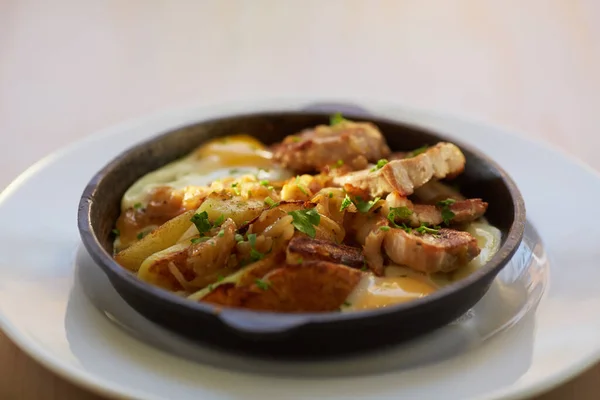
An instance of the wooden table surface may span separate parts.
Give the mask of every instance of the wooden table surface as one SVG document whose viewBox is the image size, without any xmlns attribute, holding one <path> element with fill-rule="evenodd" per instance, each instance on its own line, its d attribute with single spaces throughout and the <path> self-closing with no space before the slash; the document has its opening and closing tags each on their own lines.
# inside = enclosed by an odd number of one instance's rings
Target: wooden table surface
<svg viewBox="0 0 600 400">
<path fill-rule="evenodd" d="M 180 105 L 205 104 L 256 97 L 321 96 L 360 96 L 471 116 L 513 129 L 554 144 L 600 170 L 600 136 L 597 132 L 600 120 L 600 2 L 593 0 L 422 1 L 337 0 L 177 1 L 121 0 L 99 1 L 62 0 L 52 1 L 4 0 L 0 2 L 0 190 L 35 160 L 70 142 L 122 120 Z M 99 399 L 76 387 L 38 365 L 0 334 L 0 399 Z M 600 364 L 585 374 L 539 398 L 544 400 L 597 399 L 600 388 Z"/>
</svg>

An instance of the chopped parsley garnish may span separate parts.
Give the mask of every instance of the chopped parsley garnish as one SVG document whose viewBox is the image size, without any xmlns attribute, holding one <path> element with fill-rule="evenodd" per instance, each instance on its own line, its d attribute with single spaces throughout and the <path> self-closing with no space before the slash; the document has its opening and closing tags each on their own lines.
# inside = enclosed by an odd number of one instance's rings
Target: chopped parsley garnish
<svg viewBox="0 0 600 400">
<path fill-rule="evenodd" d="M 137 239 L 140 240 L 147 234 L 144 232 L 140 232 L 139 234 L 138 232 Z"/>
<path fill-rule="evenodd" d="M 347 301 L 344 301 L 343 305 L 347 307 L 351 306 L 351 303 Z"/>
<path fill-rule="evenodd" d="M 269 181 L 267 180 L 261 180 L 260 183 L 260 185 L 265 186 L 269 186 Z"/>
<path fill-rule="evenodd" d="M 112 233 L 116 236 L 120 236 L 120 232 L 118 228 L 117 230 L 116 228 L 112 230 Z"/>
<path fill-rule="evenodd" d="M 301 138 L 297 136 L 290 136 L 289 138 L 292 142 L 296 143 L 301 141 Z"/>
<path fill-rule="evenodd" d="M 428 234 L 437 235 L 439 232 L 440 227 L 436 226 L 432 227 L 428 227 L 424 224 L 423 223 L 420 227 L 413 229 L 417 232 L 423 234 Z"/>
<path fill-rule="evenodd" d="M 300 176 L 296 176 L 295 183 L 298 188 L 303 194 L 308 195 L 309 195 L 306 189 L 300 182 Z"/>
<path fill-rule="evenodd" d="M 318 212 L 314 209 L 291 211 L 287 213 L 292 216 L 293 220 L 292 225 L 299 231 L 306 234 L 311 238 L 315 238 L 316 234 L 315 226 L 318 226 L 320 222 L 320 216 Z"/>
<path fill-rule="evenodd" d="M 416 156 L 421 154 L 425 152 L 429 147 L 428 145 L 424 145 L 410 152 L 406 157 L 407 158 L 415 157 Z"/>
<path fill-rule="evenodd" d="M 223 237 L 225 233 L 224 229 L 222 229 L 218 232 L 217 236 L 219 237 Z"/>
<path fill-rule="evenodd" d="M 141 209 L 143 205 L 141 204 L 143 203 L 138 203 L 140 202 L 136 203 L 135 203 L 133 207 L 137 210 L 137 209 Z"/>
<path fill-rule="evenodd" d="M 343 166 L 344 165 L 344 161 L 342 159 L 338 159 L 334 165 L 333 167 L 335 168 L 339 168 Z"/>
<path fill-rule="evenodd" d="M 236 195 L 240 195 L 240 191 L 238 187 L 238 183 L 236 182 L 237 183 L 232 183 L 231 186 L 233 190 Z"/>
<path fill-rule="evenodd" d="M 346 193 L 346 195 L 341 204 L 340 211 L 342 211 L 344 210 L 352 204 L 352 201 L 348 195 Z"/>
<path fill-rule="evenodd" d="M 382 231 L 389 231 L 390 229 L 390 227 L 386 226 L 381 226 L 380 229 Z"/>
<path fill-rule="evenodd" d="M 376 171 L 380 169 L 388 163 L 388 160 L 384 159 L 381 159 L 377 161 L 376 166 L 374 166 L 371 170 L 371 172 Z"/>
<path fill-rule="evenodd" d="M 363 271 L 368 271 L 368 270 L 367 266 L 362 266 L 360 270 Z"/>
<path fill-rule="evenodd" d="M 212 291 L 214 289 L 214 285 L 213 284 L 209 284 L 207 287 L 208 291 Z"/>
<path fill-rule="evenodd" d="M 213 225 L 214 226 L 219 226 L 223 223 L 225 219 L 225 215 L 223 214 L 221 214 L 219 218 L 216 219 Z"/>
<path fill-rule="evenodd" d="M 328 195 L 329 198 L 333 198 L 333 194 L 331 191 Z"/>
<path fill-rule="evenodd" d="M 276 202 L 272 199 L 270 197 L 266 197 L 264 200 L 264 203 L 271 208 L 273 208 L 279 205 L 280 203 L 281 202 Z"/>
<path fill-rule="evenodd" d="M 208 213 L 205 211 L 201 212 L 203 213 L 198 213 L 194 214 L 190 220 L 196 227 L 200 234 L 205 233 L 209 231 L 213 227 L 208 219 Z"/>
<path fill-rule="evenodd" d="M 243 235 L 242 235 L 238 233 L 236 233 L 234 237 L 235 241 L 239 243 L 240 242 L 244 241 L 244 239 Z"/>
<path fill-rule="evenodd" d="M 361 197 L 359 196 L 355 199 L 354 203 L 358 210 L 362 213 L 367 213 L 380 199 L 380 197 L 377 197 L 372 200 L 367 201 L 363 201 Z"/>
<path fill-rule="evenodd" d="M 347 121 L 342 115 L 342 114 L 338 112 L 330 116 L 330 125 L 333 126 L 341 123 Z"/>
<path fill-rule="evenodd" d="M 400 226 L 396 224 L 396 219 L 404 220 L 408 219 L 412 214 L 412 212 L 408 207 L 402 206 L 404 207 L 391 207 L 389 212 L 387 218 L 392 224 L 393 226 L 397 228 L 401 228 Z"/>
<path fill-rule="evenodd" d="M 247 194 L 248 198 L 251 198 L 252 196 L 252 191 L 250 190 L 248 190 Z"/>
<path fill-rule="evenodd" d="M 220 275 L 218 275 L 217 280 L 217 282 L 222 282 L 224 280 L 224 276 Z"/>
<path fill-rule="evenodd" d="M 300 256 L 297 260 L 298 265 L 299 264 L 302 264 L 303 262 L 303 258 L 301 257 Z"/>
<path fill-rule="evenodd" d="M 256 244 L 256 234 L 249 234 L 248 236 L 248 240 L 251 246 L 250 255 L 250 259 L 252 262 L 260 260 L 266 255 L 256 250 L 255 246 Z"/>
<path fill-rule="evenodd" d="M 441 215 L 443 220 L 446 225 L 449 225 L 450 221 L 455 217 L 455 213 L 448 208 L 457 201 L 453 200 L 455 199 L 448 198 L 448 199 L 441 201 L 438 202 L 436 206 L 441 207 Z"/>
<path fill-rule="evenodd" d="M 191 241 L 192 244 L 195 244 L 207 241 L 211 238 L 208 237 L 201 237 L 197 238 L 192 238 Z"/>
<path fill-rule="evenodd" d="M 268 282 L 261 279 L 256 279 L 255 282 L 256 286 L 265 291 L 269 289 L 270 285 Z"/>
</svg>

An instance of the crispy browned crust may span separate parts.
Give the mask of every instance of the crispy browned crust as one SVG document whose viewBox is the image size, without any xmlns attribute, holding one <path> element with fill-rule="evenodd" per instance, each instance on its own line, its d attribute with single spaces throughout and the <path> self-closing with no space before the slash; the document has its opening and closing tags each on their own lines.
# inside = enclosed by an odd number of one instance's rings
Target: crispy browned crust
<svg viewBox="0 0 600 400">
<path fill-rule="evenodd" d="M 298 264 L 301 260 L 302 262 L 315 261 L 325 261 L 348 266 L 354 268 L 362 268 L 365 264 L 365 259 L 360 249 L 353 247 L 334 243 L 330 241 L 312 239 L 305 236 L 296 236 L 289 242 L 287 250 L 287 262 L 290 264 Z"/>
<path fill-rule="evenodd" d="M 274 270 L 263 277 L 259 284 L 255 283 L 249 286 L 236 286 L 232 284 L 222 284 L 204 297 L 201 301 L 232 307 L 240 307 L 249 309 L 282 312 L 322 312 L 338 310 L 362 277 L 363 273 L 357 270 L 342 265 L 319 261 L 313 261 L 301 264 L 289 265 Z"/>
<path fill-rule="evenodd" d="M 444 221 L 442 215 L 442 207 L 434 205 L 414 204 L 407 198 L 400 196 L 396 193 L 392 193 L 387 197 L 386 202 L 385 213 L 389 212 L 389 207 L 406 207 L 413 212 L 411 215 L 395 219 L 395 223 L 403 223 L 413 227 L 418 227 L 424 224 L 431 226 L 434 225 L 441 225 Z M 455 215 L 449 222 L 451 224 L 460 224 L 474 221 L 484 215 L 489 204 L 479 199 L 467 199 L 456 201 L 446 207 Z"/>
<path fill-rule="evenodd" d="M 384 249 L 387 255 L 394 263 L 407 266 L 415 270 L 427 273 L 442 272 L 449 272 L 465 265 L 478 255 L 480 251 L 475 238 L 467 232 L 448 229 L 440 229 L 437 235 L 415 233 L 414 229 L 411 234 L 401 229 L 392 229 L 386 233 L 383 243 Z"/>
<path fill-rule="evenodd" d="M 383 136 L 374 124 L 367 122 L 357 122 L 347 121 L 334 126 L 320 125 L 288 137 L 273 148 L 273 159 L 285 167 L 301 173 L 327 170 L 339 160 L 343 161 L 343 167 L 352 170 L 365 168 L 368 162 L 374 162 L 387 156 L 390 152 Z"/>
</svg>

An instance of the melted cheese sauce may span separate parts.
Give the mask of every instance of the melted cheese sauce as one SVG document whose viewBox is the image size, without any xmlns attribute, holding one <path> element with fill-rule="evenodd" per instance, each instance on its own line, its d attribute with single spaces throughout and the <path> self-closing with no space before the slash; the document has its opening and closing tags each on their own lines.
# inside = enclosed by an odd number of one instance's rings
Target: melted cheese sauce
<svg viewBox="0 0 600 400">
<path fill-rule="evenodd" d="M 133 207 L 137 204 L 145 204 L 150 201 L 153 189 L 160 187 L 166 187 L 176 190 L 181 190 L 187 194 L 193 195 L 197 187 L 208 186 L 212 182 L 225 177 L 237 177 L 249 174 L 257 175 L 258 179 L 266 179 L 272 181 L 277 181 L 287 179 L 294 175 L 283 169 L 277 167 L 271 162 L 272 155 L 263 144 L 256 139 L 248 135 L 236 135 L 212 140 L 196 149 L 186 157 L 168 164 L 157 170 L 146 174 L 132 185 L 125 194 L 122 201 L 122 209 L 125 210 Z"/>
<path fill-rule="evenodd" d="M 499 249 L 501 240 L 501 231 L 485 222 L 474 222 L 466 230 L 475 237 L 481 250 L 480 254 L 467 265 L 451 273 L 426 275 L 402 266 L 389 266 L 385 268 L 385 277 L 376 277 L 372 275 L 365 276 L 359 283 L 347 299 L 341 311 L 350 311 L 380 308 L 402 303 L 426 296 L 443 287 L 466 277 L 489 261 Z"/>
</svg>

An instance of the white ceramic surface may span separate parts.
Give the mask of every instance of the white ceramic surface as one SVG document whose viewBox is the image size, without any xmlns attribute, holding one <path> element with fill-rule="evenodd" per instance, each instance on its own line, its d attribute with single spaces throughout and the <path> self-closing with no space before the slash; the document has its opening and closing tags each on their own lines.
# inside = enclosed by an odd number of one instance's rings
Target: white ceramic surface
<svg viewBox="0 0 600 400">
<path fill-rule="evenodd" d="M 39 163 L 23 175 L 0 196 L 0 326 L 15 342 L 42 363 L 64 376 L 102 393 L 146 398 L 211 399 L 252 398 L 308 398 L 317 396 L 331 398 L 438 398 L 441 392 L 446 399 L 523 397 L 561 383 L 600 358 L 600 270 L 598 266 L 600 227 L 591 219 L 573 217 L 576 210 L 594 210 L 600 194 L 600 178 L 588 169 L 546 147 L 484 125 L 369 102 L 368 110 L 374 113 L 424 125 L 473 144 L 501 163 L 515 179 L 525 197 L 529 219 L 539 231 L 549 252 L 551 283 L 535 314 L 531 313 L 513 328 L 476 347 L 436 363 L 375 375 L 323 379 L 259 375 L 220 369 L 175 357 L 138 341 L 113 324 L 88 301 L 74 281 L 75 257 L 79 242 L 75 221 L 78 198 L 89 178 L 112 157 L 133 143 L 165 129 L 208 116 L 260 109 L 296 109 L 311 102 L 280 100 L 176 111 L 124 124 L 75 144 Z"/>
</svg>

